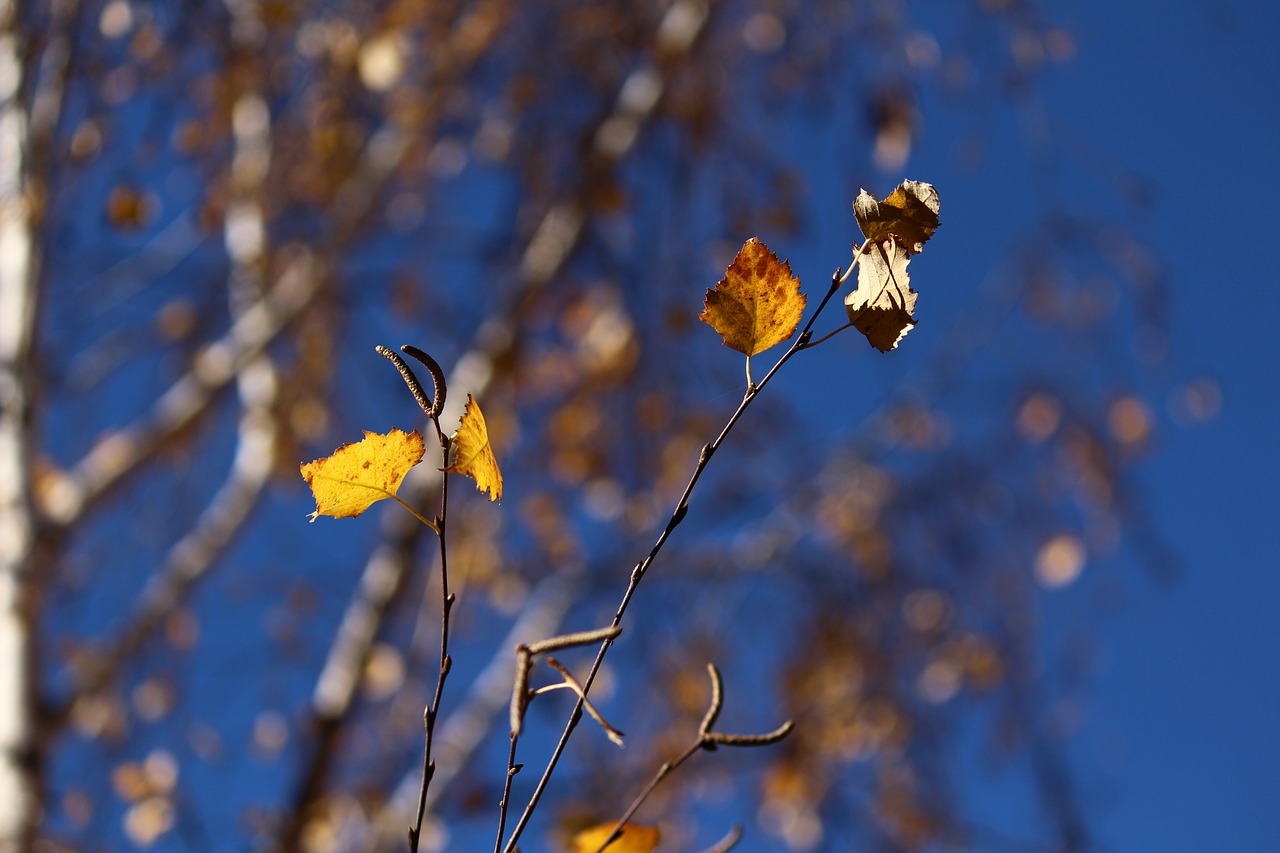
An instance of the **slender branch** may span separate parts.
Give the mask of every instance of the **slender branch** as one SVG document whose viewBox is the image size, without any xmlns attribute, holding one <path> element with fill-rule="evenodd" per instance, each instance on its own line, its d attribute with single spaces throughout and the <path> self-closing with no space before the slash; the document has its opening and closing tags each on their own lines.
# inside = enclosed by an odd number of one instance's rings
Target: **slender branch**
<svg viewBox="0 0 1280 853">
<path fill-rule="evenodd" d="M 526 648 L 529 655 L 537 655 L 598 642 L 615 639 L 622 631 L 621 627 L 613 625 L 604 628 L 571 633 L 528 644 Z"/>
<path fill-rule="evenodd" d="M 441 703 L 446 679 L 452 667 L 452 661 L 448 650 L 450 613 L 456 598 L 449 589 L 446 539 L 449 475 L 443 472 L 440 494 L 440 511 L 435 524 L 439 547 L 441 586 L 441 633 L 438 675 L 432 701 L 424 710 L 425 739 L 422 778 L 414 822 L 408 830 L 409 850 L 413 853 L 417 853 L 426 810 L 427 796 L 435 770 L 432 752 L 436 721 Z M 436 429 L 441 449 L 441 471 L 448 466 L 451 440 L 441 432 L 438 412 L 430 418 Z M 439 395 L 444 383 L 437 383 L 437 399 L 443 407 L 443 397 Z"/>
<path fill-rule="evenodd" d="M 810 342 L 812 327 L 840 286 L 841 270 L 837 269 L 827 292 L 795 340 L 757 385 L 749 386 L 742 400 L 715 439 L 703 448 L 693 472 L 666 525 L 647 555 L 632 571 L 628 585 L 618 606 L 611 624 L 618 627 L 641 581 L 672 533 L 687 516 L 689 499 L 712 457 L 759 394 L 786 363 Z M 517 842 L 538 804 L 565 748 L 581 716 L 584 700 L 579 697 L 533 792 L 504 849 L 505 853 L 513 853 Z M 607 640 L 601 644 L 583 685 L 584 694 L 589 691 L 612 642 Z"/>
<path fill-rule="evenodd" d="M 580 564 L 568 563 L 537 584 L 516 621 L 497 644 L 490 660 L 469 686 L 467 695 L 443 721 L 436 736 L 437 743 L 446 746 L 438 760 L 427 802 L 428 813 L 446 784 L 456 776 L 479 747 L 491 727 L 491 723 L 510 702 L 511 682 L 508 651 L 523 638 L 553 633 L 576 599 L 576 578 L 583 572 Z M 404 822 L 412 812 L 420 787 L 420 778 L 416 770 L 402 777 L 391 797 L 371 825 L 351 823 L 343 829 L 358 836 L 350 848 L 368 853 L 384 849 L 399 838 Z"/>
<path fill-rule="evenodd" d="M 621 626 L 612 625 L 602 629 L 576 632 L 531 643 L 517 645 L 515 677 L 510 702 L 510 747 L 503 795 L 500 802 L 497 835 L 495 842 L 495 853 L 500 850 L 507 820 L 512 780 L 522 765 L 517 765 L 515 761 L 518 740 L 523 728 L 524 716 L 529 703 L 534 696 L 556 689 L 568 688 L 574 690 L 587 710 L 606 732 L 610 739 L 619 746 L 623 746 L 622 733 L 612 727 L 586 698 L 585 691 L 569 671 L 553 658 L 547 656 L 547 662 L 562 674 L 565 681 L 531 691 L 528 686 L 535 655 L 600 642 L 610 642 L 621 633 Z"/>
<path fill-rule="evenodd" d="M 708 671 L 712 686 L 712 693 L 708 709 L 698 728 L 699 735 L 704 736 L 708 733 L 718 717 L 722 708 L 723 700 L 723 690 L 722 679 L 718 669 L 714 664 L 708 663 Z"/>
<path fill-rule="evenodd" d="M 625 825 L 658 786 L 665 779 L 694 755 L 706 748 L 701 737 L 694 741 L 674 760 L 663 763 L 649 782 L 635 798 L 625 812 L 616 822 L 610 834 L 597 849 L 596 853 L 603 851 L 622 835 Z"/>
<path fill-rule="evenodd" d="M 502 797 L 499 804 L 499 816 L 494 847 L 494 853 L 499 853 L 504 835 L 512 784 L 515 777 L 524 766 L 515 762 L 519 733 L 514 725 L 509 736 L 509 748 L 507 770 L 504 776 L 504 784 Z"/>
<path fill-rule="evenodd" d="M 784 739 L 794 728 L 793 721 L 788 720 L 777 728 L 766 733 L 751 735 L 710 732 L 703 735 L 704 744 L 709 744 L 729 746 L 760 746 L 771 745 Z"/>
<path fill-rule="evenodd" d="M 611 741 L 620 747 L 624 746 L 623 733 L 608 723 L 588 699 L 585 691 L 582 686 L 569 670 L 553 658 L 547 657 L 547 663 L 564 677 L 563 683 L 541 688 L 538 693 L 554 689 L 567 688 L 573 690 L 588 713 L 602 728 Z"/>
<path fill-rule="evenodd" d="M 822 337 L 809 342 L 804 348 L 809 349 L 817 346 L 834 337 L 845 330 L 854 326 L 854 321 L 848 321 Z"/>
<path fill-rule="evenodd" d="M 794 727 L 792 721 L 788 721 L 772 732 L 754 735 L 731 735 L 710 731 L 723 705 L 723 689 L 721 676 L 714 664 L 708 663 L 708 669 L 712 690 L 708 709 L 699 726 L 697 739 L 673 761 L 664 763 L 642 791 L 637 795 L 624 813 L 616 822 L 610 834 L 597 849 L 595 853 L 600 853 L 621 836 L 625 825 L 658 786 L 663 781 L 700 750 L 713 751 L 719 746 L 759 746 L 775 743 L 786 737 Z M 741 832 L 736 828 L 728 837 L 728 847 L 723 840 L 715 849 L 729 849 L 736 841 Z"/>
</svg>

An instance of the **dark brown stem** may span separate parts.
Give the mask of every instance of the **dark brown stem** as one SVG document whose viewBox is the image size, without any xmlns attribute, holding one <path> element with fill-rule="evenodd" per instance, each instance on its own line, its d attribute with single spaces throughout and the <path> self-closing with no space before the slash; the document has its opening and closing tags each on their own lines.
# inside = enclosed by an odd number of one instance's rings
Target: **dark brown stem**
<svg viewBox="0 0 1280 853">
<path fill-rule="evenodd" d="M 666 525 L 648 554 L 632 571 L 629 582 L 612 620 L 612 626 L 618 626 L 643 577 L 672 533 L 687 515 L 689 499 L 710 460 L 757 396 L 785 364 L 811 341 L 813 325 L 840 286 L 842 270 L 838 268 L 833 275 L 830 287 L 800 334 L 758 384 L 749 386 L 740 403 L 715 439 L 703 447 L 694 470 Z M 581 717 L 584 702 L 581 696 L 576 703 L 548 762 L 502 853 L 514 853 L 516 844 L 537 806 L 568 742 Z M 601 643 L 589 672 L 582 683 L 584 693 L 589 691 L 613 640 L 607 639 Z"/>
<path fill-rule="evenodd" d="M 499 806 L 500 810 L 497 833 L 494 848 L 494 853 L 500 853 L 502 841 L 505 831 L 505 824 L 508 811 L 512 783 L 515 776 L 523 766 L 516 763 L 515 759 L 519 732 L 513 728 L 510 734 L 510 744 L 507 771 L 505 775 L 503 794 Z"/>
<path fill-rule="evenodd" d="M 679 756 L 672 761 L 664 763 L 642 791 L 637 795 L 628 808 L 615 824 L 611 833 L 597 849 L 595 853 L 600 853 L 621 836 L 625 825 L 661 782 L 695 754 L 705 747 L 701 737 L 696 740 Z"/>
<path fill-rule="evenodd" d="M 714 751 L 719 746 L 759 746 L 778 742 L 789 734 L 794 724 L 789 720 L 773 732 L 757 735 L 731 735 L 710 731 L 723 705 L 722 677 L 714 664 L 708 663 L 708 671 L 711 681 L 712 693 L 708 709 L 698 729 L 698 738 L 674 761 L 664 763 L 646 786 L 636 797 L 615 824 L 610 834 L 595 852 L 600 853 L 621 836 L 625 825 L 662 781 L 700 750 Z M 716 845 L 717 849 L 727 850 L 734 845 L 740 832 L 736 828 L 725 840 Z"/>
<path fill-rule="evenodd" d="M 448 650 L 450 612 L 456 598 L 449 590 L 447 565 L 446 526 L 448 499 L 448 473 L 443 473 L 441 487 L 440 512 L 435 521 L 440 553 L 441 585 L 441 638 L 438 676 L 432 700 L 424 711 L 425 738 L 422 779 L 414 825 L 408 829 L 409 853 L 417 853 L 426 809 L 427 795 L 434 772 L 435 766 L 431 757 L 435 725 L 441 703 L 445 682 L 451 668 L 451 659 Z M 441 431 L 438 412 L 431 417 L 441 447 L 442 469 L 447 468 L 449 461 L 450 439 Z M 436 388 L 438 398 L 443 386 L 439 383 Z"/>
</svg>

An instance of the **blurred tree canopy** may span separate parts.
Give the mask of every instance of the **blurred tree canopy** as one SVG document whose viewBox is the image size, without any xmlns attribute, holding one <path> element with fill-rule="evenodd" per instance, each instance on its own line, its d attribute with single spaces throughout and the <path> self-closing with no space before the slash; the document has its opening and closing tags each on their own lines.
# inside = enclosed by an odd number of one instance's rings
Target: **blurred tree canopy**
<svg viewBox="0 0 1280 853">
<path fill-rule="evenodd" d="M 0 38 L 0 850 L 402 850 L 421 775 L 422 713 L 434 680 L 439 624 L 430 592 L 437 551 L 404 511 L 384 504 L 363 520 L 306 524 L 308 498 L 297 467 L 370 430 L 421 427 L 421 415 L 373 345 L 417 344 L 446 366 L 453 424 L 469 392 L 482 402 L 507 483 L 501 507 L 469 493 L 451 504 L 450 564 L 459 599 L 424 850 L 489 845 L 501 788 L 514 643 L 602 624 L 744 383 L 740 365 L 697 320 L 701 299 L 748 236 L 766 238 L 818 290 L 858 237 L 849 206 L 861 186 L 886 191 L 907 176 L 938 185 L 945 222 L 915 280 L 955 295 L 889 356 L 851 338 L 809 356 L 734 435 L 644 591 L 593 696 L 629 740 L 621 753 L 590 727 L 579 730 L 524 847 L 561 850 L 568 832 L 616 817 L 656 767 L 684 747 L 707 705 L 706 662 L 725 671 L 726 727 L 764 730 L 791 716 L 797 730 L 774 748 L 702 756 L 662 786 L 638 818 L 662 826 L 668 849 L 702 849 L 741 822 L 745 849 L 909 850 L 927 846 L 1086 848 L 1090 832 L 1061 743 L 1078 721 L 1088 646 L 1042 636 L 1041 591 L 1075 583 L 1085 564 L 1109 567 L 1086 580 L 1114 597 L 1123 552 L 1159 573 L 1171 566 L 1131 475 L 1153 436 L 1152 396 L 1170 383 L 1161 270 L 1127 223 L 1145 202 L 1142 183 L 1121 170 L 1103 176 L 1113 195 L 1083 209 L 1048 192 L 1064 152 L 1030 120 L 1025 140 L 1033 214 L 987 226 L 1003 262 L 992 271 L 947 239 L 948 171 L 973 169 L 1006 115 L 1037 117 L 1039 76 L 1072 57 L 1072 37 L 1032 0 L 986 0 L 939 9 L 900 0 L 662 0 L 626 3 L 493 0 L 167 3 L 1 0 Z M 975 818 L 969 793 L 986 768 L 1025 779 L 1030 837 L 1010 840 Z M 915 159 L 929 104 L 973 117 L 951 160 L 922 168 Z M 537 765 L 568 712 L 551 697 L 530 710 L 526 761 Z M 430 508 L 438 475 L 406 480 L 408 502 Z"/>
</svg>

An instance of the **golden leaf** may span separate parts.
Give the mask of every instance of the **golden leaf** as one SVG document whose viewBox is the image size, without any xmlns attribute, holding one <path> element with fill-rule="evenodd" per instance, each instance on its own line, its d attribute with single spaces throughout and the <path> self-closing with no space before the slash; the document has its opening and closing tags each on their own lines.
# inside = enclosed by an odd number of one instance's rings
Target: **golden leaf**
<svg viewBox="0 0 1280 853">
<path fill-rule="evenodd" d="M 454 462 L 444 470 L 462 474 L 475 480 L 478 490 L 488 493 L 490 500 L 502 500 L 503 479 L 496 458 L 492 450 L 484 417 L 477 402 L 469 395 L 459 427 L 453 439 L 455 449 Z"/>
<path fill-rule="evenodd" d="M 322 515 L 336 518 L 357 517 L 376 501 L 394 497 L 407 472 L 422 460 L 424 453 L 423 440 L 419 433 L 393 429 L 390 433 L 383 435 L 365 431 L 363 440 L 340 447 L 331 456 L 300 465 L 301 475 L 311 488 L 316 501 L 316 511 L 309 516 L 312 521 Z"/>
<path fill-rule="evenodd" d="M 857 224 L 868 241 L 879 242 L 891 235 L 897 238 L 908 253 L 918 253 L 940 224 L 939 217 L 940 204 L 938 194 L 931 184 L 913 181 L 904 181 L 885 199 L 877 202 L 867 190 L 862 190 L 853 204 Z"/>
<path fill-rule="evenodd" d="M 656 828 L 629 823 L 625 823 L 619 838 L 605 848 L 606 853 L 651 853 L 657 846 L 660 840 L 660 831 Z M 610 836 L 615 825 L 613 821 L 584 829 L 574 835 L 571 844 L 571 853 L 595 853 Z"/>
<path fill-rule="evenodd" d="M 698 318 L 713 327 L 723 337 L 724 345 L 750 356 L 763 351 L 792 337 L 805 309 L 806 298 L 800 291 L 800 282 L 793 274 L 788 263 L 782 262 L 760 241 L 752 237 L 744 245 L 716 287 L 707 291 L 704 310 Z"/>
<path fill-rule="evenodd" d="M 858 270 L 858 287 L 845 298 L 846 310 L 853 325 L 867 337 L 872 346 L 883 352 L 893 350 L 916 321 L 913 315 L 918 295 L 910 286 L 907 271 L 910 256 L 895 239 L 886 239 L 880 242 L 870 244 L 860 260 Z"/>
</svg>

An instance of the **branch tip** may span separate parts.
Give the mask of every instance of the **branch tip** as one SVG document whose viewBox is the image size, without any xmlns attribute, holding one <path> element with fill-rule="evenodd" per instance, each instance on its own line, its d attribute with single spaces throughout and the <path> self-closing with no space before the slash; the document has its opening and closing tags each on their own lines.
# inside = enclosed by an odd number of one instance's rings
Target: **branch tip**
<svg viewBox="0 0 1280 853">
<path fill-rule="evenodd" d="M 699 735 L 705 737 L 718 717 L 722 707 L 723 698 L 721 673 L 713 663 L 708 663 L 707 667 L 712 687 L 712 693 L 709 707 L 699 727 Z"/>
</svg>

